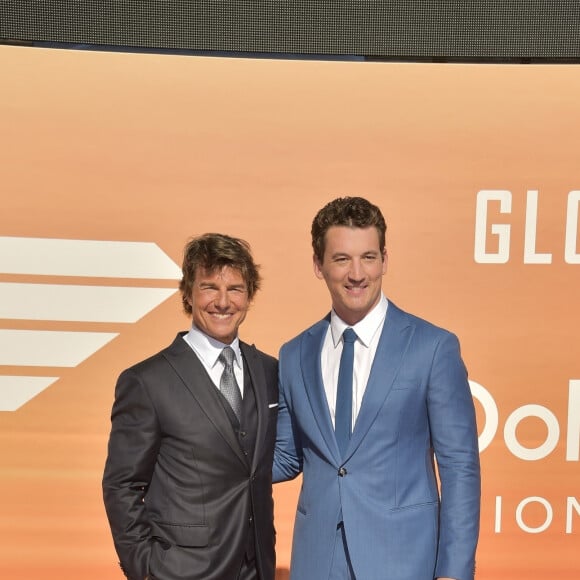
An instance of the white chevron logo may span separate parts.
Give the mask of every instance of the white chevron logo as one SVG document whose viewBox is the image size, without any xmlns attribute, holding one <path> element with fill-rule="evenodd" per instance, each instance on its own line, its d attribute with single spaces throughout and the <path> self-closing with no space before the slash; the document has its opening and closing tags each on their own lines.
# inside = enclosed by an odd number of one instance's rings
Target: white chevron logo
<svg viewBox="0 0 580 580">
<path fill-rule="evenodd" d="M 68 277 L 60 283 L 0 282 L 0 329 L 0 411 L 15 411 L 58 380 L 58 376 L 26 376 L 26 369 L 30 367 L 76 367 L 116 337 L 119 332 L 102 332 L 16 329 L 5 326 L 7 321 L 134 323 L 151 311 L 176 292 L 176 288 L 72 284 L 69 277 L 146 280 L 180 280 L 181 270 L 155 243 L 8 237 L 0 237 L 0 276 L 37 276 Z M 17 367 L 17 374 L 4 374 L 1 366 Z"/>
</svg>

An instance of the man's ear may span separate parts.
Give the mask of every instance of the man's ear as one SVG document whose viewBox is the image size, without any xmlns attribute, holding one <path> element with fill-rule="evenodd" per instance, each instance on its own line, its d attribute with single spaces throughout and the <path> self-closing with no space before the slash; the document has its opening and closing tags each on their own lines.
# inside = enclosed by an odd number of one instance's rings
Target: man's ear
<svg viewBox="0 0 580 580">
<path fill-rule="evenodd" d="M 321 279 L 325 279 L 324 278 L 322 271 L 322 265 L 315 254 L 313 256 L 313 266 L 314 272 L 317 278 Z"/>
</svg>

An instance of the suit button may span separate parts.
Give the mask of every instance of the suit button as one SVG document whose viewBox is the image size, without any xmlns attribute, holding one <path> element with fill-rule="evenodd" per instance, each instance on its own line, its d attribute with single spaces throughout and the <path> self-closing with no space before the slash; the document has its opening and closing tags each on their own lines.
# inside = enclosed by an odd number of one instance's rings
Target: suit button
<svg viewBox="0 0 580 580">
<path fill-rule="evenodd" d="M 240 436 L 243 437 L 241 438 L 246 437 L 247 433 L 246 431 L 240 431 Z"/>
<path fill-rule="evenodd" d="M 338 475 L 341 477 L 344 477 L 347 473 L 347 471 L 345 467 L 340 467 L 338 471 Z"/>
</svg>

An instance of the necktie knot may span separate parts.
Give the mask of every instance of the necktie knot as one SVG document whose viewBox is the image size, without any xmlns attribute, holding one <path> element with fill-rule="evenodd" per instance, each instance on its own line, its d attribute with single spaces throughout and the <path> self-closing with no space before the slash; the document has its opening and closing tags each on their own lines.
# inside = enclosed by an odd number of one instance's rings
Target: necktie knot
<svg viewBox="0 0 580 580">
<path fill-rule="evenodd" d="M 233 362 L 235 357 L 235 353 L 231 347 L 227 346 L 221 352 L 219 356 L 220 361 L 225 367 L 230 368 L 233 366 Z"/>
<path fill-rule="evenodd" d="M 346 343 L 354 343 L 357 339 L 358 337 L 356 333 L 353 329 L 349 327 L 349 328 L 345 329 L 343 333 L 343 341 Z"/>
</svg>

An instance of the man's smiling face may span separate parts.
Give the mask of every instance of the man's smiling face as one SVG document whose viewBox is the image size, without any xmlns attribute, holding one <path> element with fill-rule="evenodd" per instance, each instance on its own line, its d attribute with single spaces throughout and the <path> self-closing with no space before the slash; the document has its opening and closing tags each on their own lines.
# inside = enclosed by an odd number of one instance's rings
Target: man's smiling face
<svg viewBox="0 0 580 580">
<path fill-rule="evenodd" d="M 250 305 L 246 283 L 240 271 L 229 266 L 211 271 L 201 267 L 197 268 L 189 302 L 192 308 L 192 322 L 200 330 L 209 336 L 225 344 L 230 344 L 237 335 L 239 326 L 245 318 Z"/>
<path fill-rule="evenodd" d="M 333 308 L 341 319 L 349 325 L 353 325 L 363 319 L 380 300 L 382 285 L 382 278 L 387 268 L 387 255 L 380 252 L 379 233 L 375 227 L 362 228 L 343 226 L 331 226 L 325 234 L 324 257 L 322 263 L 314 256 L 314 270 L 317 277 L 325 280 L 331 296 Z"/>
</svg>

